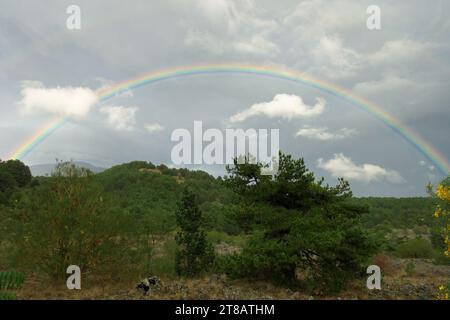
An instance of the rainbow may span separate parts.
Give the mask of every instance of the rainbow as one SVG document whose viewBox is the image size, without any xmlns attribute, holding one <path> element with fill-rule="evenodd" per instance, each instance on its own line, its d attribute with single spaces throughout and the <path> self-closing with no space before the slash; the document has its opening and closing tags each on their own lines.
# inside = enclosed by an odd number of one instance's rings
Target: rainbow
<svg viewBox="0 0 450 320">
<path fill-rule="evenodd" d="M 450 164 L 443 154 L 423 138 L 377 105 L 357 95 L 346 89 L 333 84 L 296 71 L 272 66 L 260 66 L 236 64 L 209 64 L 207 65 L 192 65 L 153 71 L 125 81 L 97 90 L 98 102 L 103 102 L 129 90 L 136 89 L 148 85 L 167 80 L 200 75 L 232 74 L 261 76 L 295 82 L 321 91 L 342 99 L 351 104 L 366 111 L 381 121 L 402 137 L 438 168 L 444 176 L 450 174 Z M 14 151 L 9 158 L 14 159 L 22 159 L 54 132 L 68 121 L 69 117 L 61 117 L 53 121 L 34 134 Z"/>
</svg>

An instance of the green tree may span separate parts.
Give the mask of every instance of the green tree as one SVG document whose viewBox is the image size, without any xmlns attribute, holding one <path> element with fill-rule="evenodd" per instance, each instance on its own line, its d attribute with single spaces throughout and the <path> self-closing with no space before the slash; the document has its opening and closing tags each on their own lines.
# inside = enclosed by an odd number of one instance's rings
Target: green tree
<svg viewBox="0 0 450 320">
<path fill-rule="evenodd" d="M 202 214 L 198 205 L 198 200 L 195 194 L 185 188 L 176 213 L 176 220 L 177 224 L 180 229 L 176 237 L 176 241 L 178 246 L 176 256 L 176 270 L 179 275 L 190 276 L 195 276 L 207 270 L 212 263 L 214 258 L 214 254 L 212 246 L 207 242 L 206 235 L 202 227 L 203 223 L 202 218 Z"/>
<path fill-rule="evenodd" d="M 5 162 L 0 162 L 0 171 L 2 171 L 3 170 L 7 172 L 14 178 L 16 182 L 19 187 L 23 187 L 27 185 L 31 182 L 32 178 L 31 172 L 28 166 L 27 166 L 22 162 L 18 160 L 9 160 Z"/>
<path fill-rule="evenodd" d="M 241 254 L 231 257 L 226 265 L 230 274 L 239 277 L 264 278 L 287 284 L 299 284 L 299 277 L 324 291 L 337 291 L 350 279 L 357 276 L 363 269 L 364 265 L 373 252 L 375 247 L 362 230 L 359 222 L 360 216 L 367 208 L 352 204 L 348 201 L 352 196 L 349 183 L 339 178 L 339 185 L 332 187 L 325 185 L 323 179 L 316 181 L 313 173 L 306 168 L 303 159 L 294 160 L 291 156 L 280 153 L 278 172 L 273 176 L 261 175 L 262 163 L 251 164 L 246 157 L 244 163 L 238 163 L 236 158 L 233 166 L 226 167 L 229 174 L 225 182 L 234 192 L 239 206 L 234 215 L 237 223 L 252 232 L 252 238 Z"/>
<path fill-rule="evenodd" d="M 17 186 L 17 184 L 14 178 L 10 173 L 5 170 L 1 168 L 0 169 L 0 204 L 6 205 L 8 204 L 12 194 Z"/>
</svg>

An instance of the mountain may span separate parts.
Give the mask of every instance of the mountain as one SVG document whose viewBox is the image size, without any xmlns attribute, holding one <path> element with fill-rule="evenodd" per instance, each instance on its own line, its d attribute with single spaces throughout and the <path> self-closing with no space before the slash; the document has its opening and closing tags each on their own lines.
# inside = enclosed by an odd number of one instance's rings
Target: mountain
<svg viewBox="0 0 450 320">
<path fill-rule="evenodd" d="M 47 164 L 31 165 L 30 168 L 31 172 L 33 176 L 46 176 L 51 174 L 54 170 L 56 166 L 56 162 L 55 164 Z M 89 163 L 81 161 L 74 161 L 73 163 L 77 166 L 85 168 L 97 173 L 103 172 L 107 168 L 99 167 L 95 166 Z"/>
</svg>

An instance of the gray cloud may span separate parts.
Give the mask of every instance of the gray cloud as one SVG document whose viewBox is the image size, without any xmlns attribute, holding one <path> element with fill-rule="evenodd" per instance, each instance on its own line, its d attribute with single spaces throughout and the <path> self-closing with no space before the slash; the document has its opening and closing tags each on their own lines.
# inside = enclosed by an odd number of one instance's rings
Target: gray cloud
<svg viewBox="0 0 450 320">
<path fill-rule="evenodd" d="M 102 86 L 129 79 L 149 71 L 184 65 L 232 62 L 285 67 L 337 84 L 371 100 L 429 141 L 448 158 L 449 117 L 450 25 L 445 13 L 450 10 L 448 1 L 438 1 L 433 5 L 424 0 L 377 1 L 382 11 L 382 30 L 369 32 L 366 27 L 366 9 L 373 1 L 329 0 L 238 1 L 228 0 L 199 1 L 195 0 L 150 1 L 136 0 L 126 5 L 121 1 L 77 1 L 82 11 L 82 30 L 70 31 L 65 28 L 66 9 L 73 1 L 48 0 L 44 4 L 22 0 L 0 0 L 0 84 L 2 88 L 0 95 L 0 157 L 4 157 L 54 117 L 49 113 L 67 114 L 66 103 L 40 103 L 43 96 L 29 95 L 29 110 L 40 112 L 23 116 L 19 102 L 23 100 L 22 85 L 24 80 L 39 81 L 45 89 L 89 88 L 93 91 Z M 53 134 L 24 159 L 27 163 L 53 162 L 54 158 L 84 160 L 99 165 L 110 165 L 130 160 L 141 159 L 170 164 L 170 133 L 177 128 L 192 128 L 193 120 L 202 120 L 205 126 L 224 130 L 230 118 L 261 102 L 270 102 L 279 93 L 301 97 L 305 106 L 315 106 L 317 97 L 322 97 L 328 102 L 322 112 L 313 117 L 268 117 L 265 112 L 247 114 L 245 121 L 234 123 L 245 128 L 280 128 L 281 149 L 297 156 L 302 156 L 314 171 L 332 181 L 336 178 L 332 171 L 317 167 L 317 158 L 333 160 L 334 154 L 343 154 L 360 170 L 366 163 L 397 172 L 409 185 L 392 183 L 385 178 L 351 181 L 356 195 L 407 195 L 424 194 L 424 187 L 430 178 L 431 163 L 384 124 L 340 98 L 326 92 L 286 81 L 247 75 L 229 74 L 173 79 L 133 91 L 90 106 L 86 116 L 72 121 Z M 322 136 L 338 134 L 340 128 L 353 128 L 359 133 L 348 139 L 333 139 L 332 143 L 294 137 L 300 128 L 331 128 L 327 131 L 321 130 Z M 139 106 L 133 117 L 117 117 L 121 120 L 130 119 L 126 125 L 113 124 L 101 109 L 110 106 Z M 224 168 L 203 168 L 220 174 Z M 442 178 L 437 169 L 433 171 L 433 179 Z M 157 124 L 165 128 L 156 133 Z M 419 166 L 418 161 L 426 161 L 426 166 Z M 73 111 L 84 106 L 78 102 Z"/>
</svg>

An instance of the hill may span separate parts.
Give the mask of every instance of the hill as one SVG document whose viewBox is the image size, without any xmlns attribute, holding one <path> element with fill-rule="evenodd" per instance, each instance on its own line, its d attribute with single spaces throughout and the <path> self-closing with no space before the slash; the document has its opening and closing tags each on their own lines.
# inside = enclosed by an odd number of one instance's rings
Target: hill
<svg viewBox="0 0 450 320">
<path fill-rule="evenodd" d="M 31 172 L 34 177 L 41 176 L 49 176 L 54 170 L 56 166 L 56 164 L 41 164 L 37 165 L 31 165 L 30 168 Z M 76 166 L 85 168 L 90 170 L 95 173 L 99 173 L 105 170 L 105 168 L 99 167 L 86 162 L 80 161 L 77 161 L 73 162 Z"/>
</svg>

